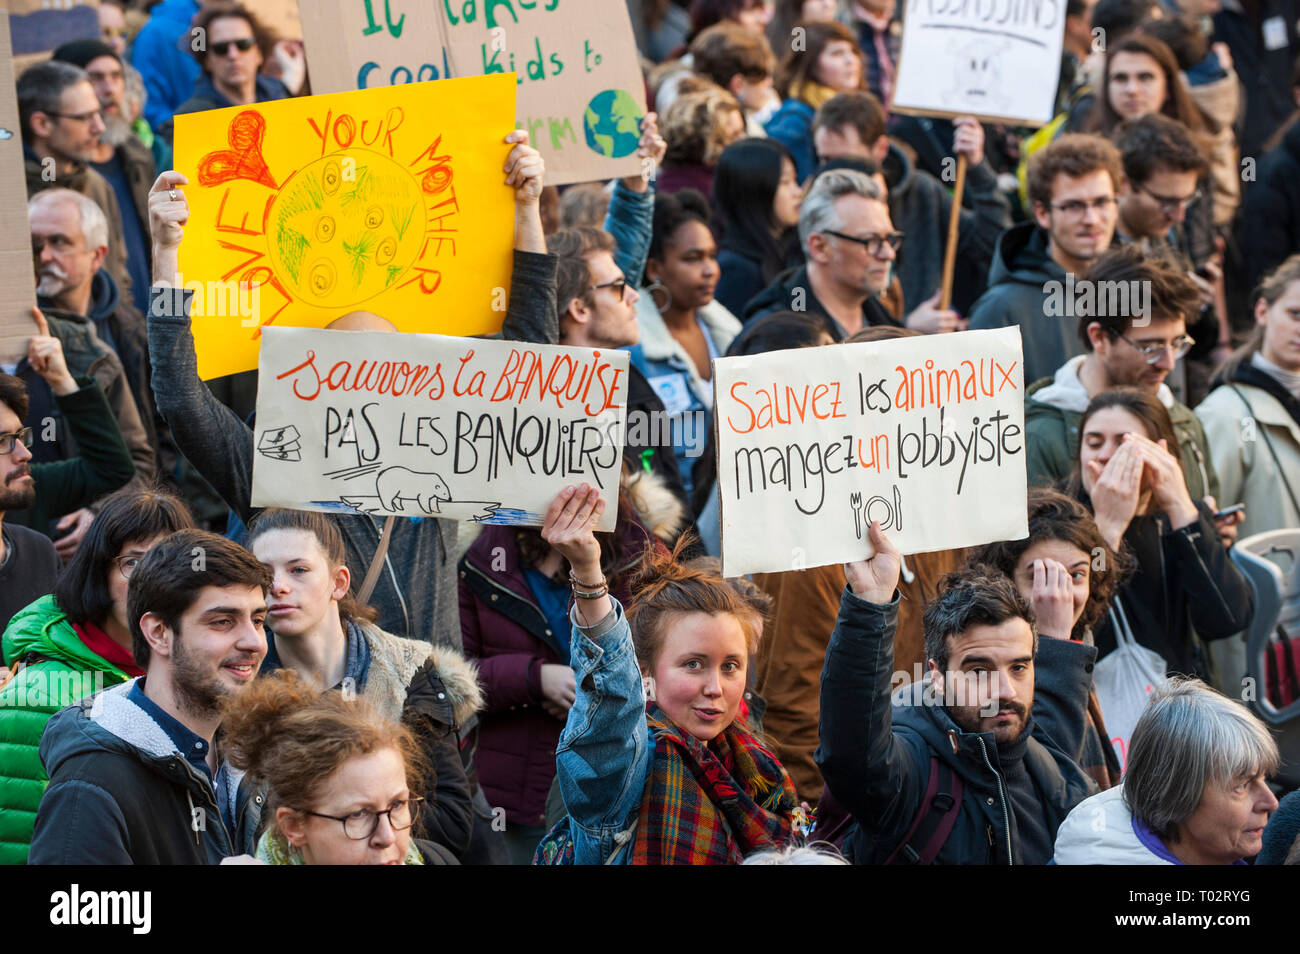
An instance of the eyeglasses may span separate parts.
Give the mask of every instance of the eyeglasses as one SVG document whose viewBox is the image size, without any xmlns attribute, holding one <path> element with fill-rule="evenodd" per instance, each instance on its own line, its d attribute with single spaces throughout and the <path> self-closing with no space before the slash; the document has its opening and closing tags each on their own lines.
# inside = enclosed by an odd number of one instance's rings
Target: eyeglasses
<svg viewBox="0 0 1300 954">
<path fill-rule="evenodd" d="M 380 817 L 387 815 L 391 827 L 396 831 L 408 829 L 414 823 L 413 806 L 424 800 L 423 797 L 413 796 L 408 799 L 395 802 L 386 811 L 376 812 L 366 809 L 359 810 L 343 816 L 334 816 L 312 811 L 304 811 L 304 814 L 339 821 L 343 826 L 346 836 L 352 840 L 364 840 L 372 837 L 377 829 Z"/>
<path fill-rule="evenodd" d="M 1056 204 L 1049 204 L 1051 208 L 1070 217 L 1081 218 L 1089 208 L 1102 216 L 1118 201 L 1114 196 L 1097 198 L 1089 202 L 1077 200 Z"/>
<path fill-rule="evenodd" d="M 102 111 L 97 109 L 93 111 L 79 114 L 67 114 L 56 112 L 50 112 L 46 114 L 58 118 L 73 120 L 81 122 L 93 123 L 96 119 L 102 121 L 103 116 Z"/>
<path fill-rule="evenodd" d="M 1173 198 L 1162 196 L 1152 192 L 1144 186 L 1137 187 L 1153 200 L 1157 202 L 1162 212 L 1167 215 L 1173 215 L 1184 210 L 1201 197 L 1202 191 L 1199 187 L 1190 195 L 1184 198 Z"/>
<path fill-rule="evenodd" d="M 883 245 L 887 243 L 892 250 L 897 251 L 900 247 L 904 238 L 904 233 L 898 231 L 886 234 L 858 237 L 831 230 L 822 230 L 823 234 L 830 235 L 865 246 L 869 254 L 873 256 L 879 256 Z"/>
<path fill-rule="evenodd" d="M 1186 355 L 1194 343 L 1194 339 L 1186 335 L 1181 336 L 1168 343 L 1163 342 L 1141 345 L 1134 342 L 1121 333 L 1111 332 L 1117 337 L 1122 339 L 1132 347 L 1141 352 L 1147 363 L 1155 363 L 1168 350 L 1172 350 L 1175 361 Z"/>
<path fill-rule="evenodd" d="M 129 580 L 135 569 L 143 559 L 143 555 L 129 555 L 114 558 L 112 562 L 114 563 L 123 579 Z"/>
<path fill-rule="evenodd" d="M 15 442 L 20 442 L 26 447 L 31 448 L 33 440 L 33 428 L 25 427 L 15 433 L 0 434 L 0 455 L 8 455 L 14 450 Z"/>
<path fill-rule="evenodd" d="M 255 45 L 256 41 L 254 38 L 248 37 L 230 41 L 222 41 L 211 43 L 211 50 L 218 56 L 223 57 L 227 55 L 233 45 L 239 52 L 245 52 L 251 49 Z"/>
<path fill-rule="evenodd" d="M 624 297 L 628 283 L 625 277 L 621 277 L 612 281 L 587 287 L 589 291 L 605 288 L 609 288 L 613 290 L 620 299 Z"/>
</svg>

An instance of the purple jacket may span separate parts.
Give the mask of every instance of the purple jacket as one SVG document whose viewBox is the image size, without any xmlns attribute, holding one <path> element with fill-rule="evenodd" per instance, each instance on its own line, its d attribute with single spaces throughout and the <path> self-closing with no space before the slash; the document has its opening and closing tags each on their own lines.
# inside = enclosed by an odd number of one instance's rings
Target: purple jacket
<svg viewBox="0 0 1300 954">
<path fill-rule="evenodd" d="M 471 743 L 480 784 L 491 806 L 504 808 L 509 824 L 544 826 L 546 800 L 556 773 L 556 746 L 564 723 L 542 709 L 541 666 L 564 663 L 547 643 L 550 627 L 528 585 L 515 540 L 516 527 L 486 526 L 462 559 L 459 568 L 459 605 L 465 656 L 476 661 L 486 701 Z M 619 522 L 622 550 L 633 561 L 653 537 L 635 518 Z M 493 570 L 493 552 L 504 553 L 505 568 Z M 629 596 L 621 586 L 611 593 L 623 603 Z M 570 633 L 559 637 L 567 643 Z"/>
</svg>

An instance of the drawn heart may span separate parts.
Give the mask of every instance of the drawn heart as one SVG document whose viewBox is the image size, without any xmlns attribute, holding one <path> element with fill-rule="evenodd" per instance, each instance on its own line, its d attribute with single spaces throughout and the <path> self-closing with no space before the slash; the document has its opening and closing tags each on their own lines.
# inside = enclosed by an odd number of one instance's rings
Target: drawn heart
<svg viewBox="0 0 1300 954">
<path fill-rule="evenodd" d="M 201 159 L 198 169 L 198 182 L 208 188 L 235 179 L 247 179 L 267 186 L 272 189 L 278 188 L 264 160 L 261 149 L 267 122 L 259 111 L 247 110 L 236 115 L 229 125 L 228 140 L 231 149 L 210 152 Z"/>
</svg>

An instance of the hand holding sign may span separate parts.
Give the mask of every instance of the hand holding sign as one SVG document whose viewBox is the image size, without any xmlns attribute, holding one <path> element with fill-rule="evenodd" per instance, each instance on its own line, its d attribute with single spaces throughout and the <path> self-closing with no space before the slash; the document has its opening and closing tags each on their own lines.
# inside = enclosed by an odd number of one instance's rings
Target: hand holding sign
<svg viewBox="0 0 1300 954">
<path fill-rule="evenodd" d="M 639 174 L 626 177 L 622 180 L 625 187 L 637 192 L 643 193 L 649 190 L 649 184 L 666 154 L 667 142 L 658 132 L 657 114 L 649 111 L 641 122 L 641 137 L 635 154 L 642 161 L 642 168 Z"/>
<path fill-rule="evenodd" d="M 514 130 L 505 137 L 505 142 L 515 144 L 508 156 L 505 165 L 506 185 L 515 188 L 516 204 L 520 206 L 536 206 L 540 198 L 544 182 L 545 163 L 539 152 L 529 144 L 529 133 L 524 130 Z"/>
<path fill-rule="evenodd" d="M 848 562 L 844 566 L 846 580 L 853 593 L 866 602 L 882 605 L 892 602 L 894 593 L 897 588 L 901 569 L 901 554 L 882 532 L 877 521 L 872 521 L 869 527 L 869 539 L 875 553 L 865 560 Z"/>
<path fill-rule="evenodd" d="M 613 609 L 607 589 L 597 598 L 583 598 L 582 592 L 596 593 L 603 582 L 603 572 L 600 565 L 600 548 L 593 532 L 606 506 L 596 490 L 585 483 L 576 488 L 566 487 L 550 504 L 541 533 L 544 540 L 569 562 L 575 585 L 575 599 L 580 617 L 590 626 L 602 619 Z"/>
</svg>

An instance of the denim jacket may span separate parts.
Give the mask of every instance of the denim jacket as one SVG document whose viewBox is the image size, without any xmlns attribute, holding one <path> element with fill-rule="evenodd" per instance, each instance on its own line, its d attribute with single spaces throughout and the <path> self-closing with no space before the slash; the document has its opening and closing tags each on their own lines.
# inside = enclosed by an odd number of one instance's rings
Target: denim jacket
<svg viewBox="0 0 1300 954">
<path fill-rule="evenodd" d="M 576 607 L 571 611 L 572 631 L 571 658 L 577 693 L 556 750 L 558 782 L 568 815 L 575 864 L 629 863 L 631 852 L 629 847 L 649 772 L 654 749 L 645 717 L 646 700 L 629 626 L 620 603 L 611 597 L 613 611 L 593 627 L 582 627 L 577 620 Z"/>
<path fill-rule="evenodd" d="M 603 229 L 613 236 L 616 244 L 615 263 L 623 272 L 626 280 L 638 289 L 642 283 L 643 273 L 652 238 L 652 226 L 654 202 L 654 192 L 639 193 L 630 189 L 620 180 L 616 180 L 611 196 Z"/>
</svg>

